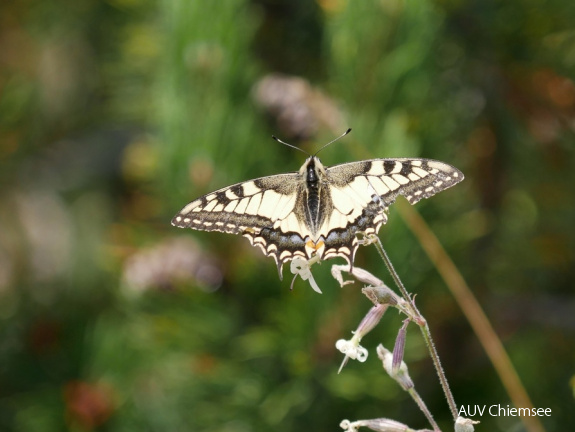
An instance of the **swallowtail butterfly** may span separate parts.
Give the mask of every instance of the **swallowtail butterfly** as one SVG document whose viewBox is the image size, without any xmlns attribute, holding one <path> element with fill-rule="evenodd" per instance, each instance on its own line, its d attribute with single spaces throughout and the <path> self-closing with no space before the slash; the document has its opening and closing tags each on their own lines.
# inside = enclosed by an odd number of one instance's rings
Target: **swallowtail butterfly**
<svg viewBox="0 0 575 432">
<path fill-rule="evenodd" d="M 359 243 L 356 234 L 376 234 L 387 219 L 387 209 L 396 199 L 398 195 L 403 195 L 412 205 L 462 181 L 465 176 L 453 166 L 436 160 L 402 158 L 365 160 L 328 167 L 324 166 L 316 156 L 309 156 L 298 172 L 269 176 L 234 184 L 203 196 L 186 205 L 172 220 L 172 225 L 182 228 L 240 234 L 248 238 L 252 245 L 260 247 L 264 254 L 274 258 L 280 274 L 284 263 L 298 257 L 308 260 L 316 256 L 323 260 L 340 256 L 352 266 Z"/>
</svg>

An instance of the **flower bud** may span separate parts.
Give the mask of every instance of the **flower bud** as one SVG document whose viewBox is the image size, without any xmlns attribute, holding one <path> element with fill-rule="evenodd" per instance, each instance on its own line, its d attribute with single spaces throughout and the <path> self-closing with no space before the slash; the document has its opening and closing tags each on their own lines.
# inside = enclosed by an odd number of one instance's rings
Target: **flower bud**
<svg viewBox="0 0 575 432">
<path fill-rule="evenodd" d="M 356 432 L 359 427 L 366 427 L 377 432 L 434 432 L 427 429 L 423 430 L 415 430 L 402 423 L 386 418 L 380 418 L 376 419 L 360 420 L 351 423 L 349 420 L 344 420 L 340 423 L 340 427 L 346 432 Z"/>
<path fill-rule="evenodd" d="M 407 365 L 402 360 L 399 367 L 395 372 L 392 367 L 393 361 L 393 355 L 390 351 L 385 348 L 380 344 L 377 348 L 378 357 L 382 360 L 383 366 L 386 371 L 390 377 L 396 381 L 403 389 L 407 391 L 414 387 L 414 384 L 409 375 Z"/>
<path fill-rule="evenodd" d="M 401 300 L 399 296 L 387 286 L 383 285 L 384 286 L 369 286 L 362 289 L 362 293 L 368 297 L 374 304 L 385 304 L 393 306 L 396 306 Z"/>
<path fill-rule="evenodd" d="M 456 420 L 455 426 L 454 429 L 455 432 L 473 432 L 474 430 L 474 424 L 478 424 L 480 422 L 478 421 L 474 421 L 470 419 L 464 418 L 460 416 Z"/>
<path fill-rule="evenodd" d="M 405 319 L 403 325 L 400 329 L 397 336 L 393 352 L 392 370 L 395 375 L 398 372 L 400 365 L 403 360 L 405 344 L 406 340 L 406 334 L 407 326 L 411 319 Z"/>
</svg>

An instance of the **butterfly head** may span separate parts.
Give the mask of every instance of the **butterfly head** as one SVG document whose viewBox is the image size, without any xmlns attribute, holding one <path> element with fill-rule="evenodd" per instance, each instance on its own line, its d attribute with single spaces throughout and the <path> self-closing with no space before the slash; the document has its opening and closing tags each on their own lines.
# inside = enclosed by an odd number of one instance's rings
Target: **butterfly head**
<svg viewBox="0 0 575 432">
<path fill-rule="evenodd" d="M 316 187 L 319 180 L 326 175 L 326 171 L 324 166 L 319 159 L 315 156 L 310 156 L 301 168 L 299 172 L 305 182 L 311 187 Z"/>
</svg>

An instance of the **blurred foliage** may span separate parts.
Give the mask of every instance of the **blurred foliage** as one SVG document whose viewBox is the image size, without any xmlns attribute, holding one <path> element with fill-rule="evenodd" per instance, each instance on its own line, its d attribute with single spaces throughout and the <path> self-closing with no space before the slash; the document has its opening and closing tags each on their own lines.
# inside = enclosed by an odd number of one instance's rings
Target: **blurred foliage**
<svg viewBox="0 0 575 432">
<path fill-rule="evenodd" d="M 317 0 L 231 0 L 223 2 L 176 0 L 40 1 L 0 2 L 0 429 L 17 431 L 336 430 L 341 419 L 389 417 L 419 428 L 427 425 L 415 406 L 384 374 L 373 350 L 380 341 L 391 347 L 402 318 L 390 313 L 364 343 L 373 353 L 365 364 L 349 364 L 341 375 L 336 374 L 341 358 L 334 350 L 335 340 L 347 336 L 370 306 L 356 285 L 340 289 L 329 275 L 329 262 L 314 271 L 324 294 L 319 296 L 300 280 L 290 293 L 288 272 L 280 282 L 274 264 L 244 239 L 226 235 L 179 231 L 169 225 L 170 217 L 190 200 L 212 189 L 253 177 L 298 169 L 303 155 L 270 140 L 273 133 L 311 152 L 351 126 L 353 133 L 321 153 L 326 165 L 372 157 L 423 156 L 451 162 L 467 175 L 464 183 L 417 206 L 443 243 L 481 301 L 503 341 L 536 407 L 551 408 L 554 415 L 543 420 L 548 430 L 573 430 L 574 363 L 575 185 L 575 3 L 568 0 L 477 1 L 473 0 Z M 470 328 L 415 239 L 392 208 L 390 222 L 379 232 L 397 268 L 430 324 L 458 404 L 508 404 L 508 398 Z M 410 327 L 405 356 L 416 385 L 445 431 L 450 429 L 450 415 L 419 335 Z M 485 417 L 477 430 L 522 430 L 516 418 Z M 356 263 L 389 280 L 373 249 L 360 249 Z"/>
</svg>

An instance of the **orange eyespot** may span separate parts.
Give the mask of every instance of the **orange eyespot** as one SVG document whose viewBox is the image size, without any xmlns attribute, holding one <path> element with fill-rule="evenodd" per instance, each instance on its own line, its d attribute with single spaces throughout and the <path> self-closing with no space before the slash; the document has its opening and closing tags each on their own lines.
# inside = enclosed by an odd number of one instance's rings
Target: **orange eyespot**
<svg viewBox="0 0 575 432">
<path fill-rule="evenodd" d="M 316 251 L 320 250 L 325 245 L 323 240 L 320 241 L 316 243 L 314 241 L 310 240 L 309 239 L 306 243 L 306 247 Z"/>
</svg>

